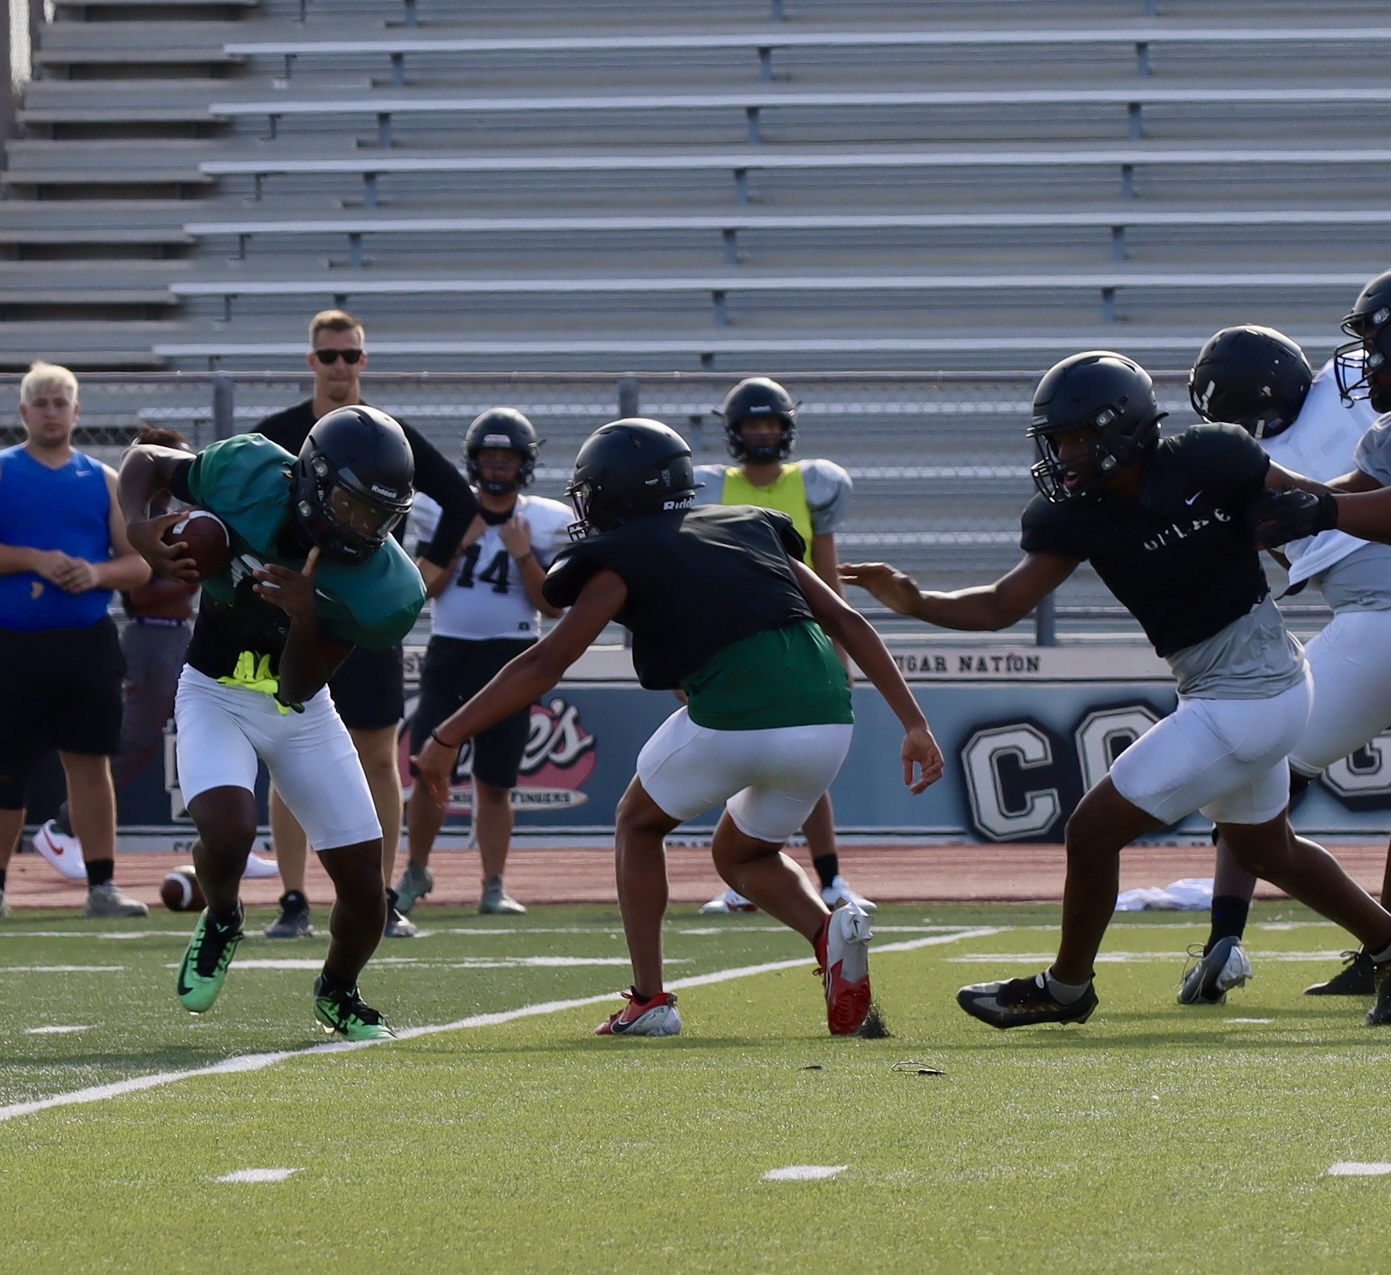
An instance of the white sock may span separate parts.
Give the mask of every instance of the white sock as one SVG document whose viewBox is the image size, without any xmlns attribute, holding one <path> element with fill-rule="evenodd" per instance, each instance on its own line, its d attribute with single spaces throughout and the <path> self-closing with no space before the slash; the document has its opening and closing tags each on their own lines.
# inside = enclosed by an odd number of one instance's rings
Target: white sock
<svg viewBox="0 0 1391 1275">
<path fill-rule="evenodd" d="M 1071 985 L 1063 983 L 1056 979 L 1051 968 L 1043 973 L 1048 992 L 1055 1001 L 1062 1005 L 1072 1004 L 1081 999 L 1091 984 L 1091 979 L 1080 985 Z"/>
</svg>

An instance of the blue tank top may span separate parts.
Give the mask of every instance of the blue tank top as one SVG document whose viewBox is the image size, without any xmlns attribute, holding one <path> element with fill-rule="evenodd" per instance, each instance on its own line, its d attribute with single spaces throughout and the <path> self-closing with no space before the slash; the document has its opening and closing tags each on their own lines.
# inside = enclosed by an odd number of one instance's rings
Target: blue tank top
<svg viewBox="0 0 1391 1275">
<path fill-rule="evenodd" d="M 92 562 L 105 562 L 111 558 L 110 497 L 104 466 L 78 451 L 59 469 L 51 469 L 31 457 L 21 445 L 0 450 L 0 543 L 46 550 L 56 549 Z M 32 571 L 0 575 L 0 627 L 23 631 L 86 627 L 101 621 L 107 614 L 113 591 L 98 589 L 71 595 Z"/>
</svg>

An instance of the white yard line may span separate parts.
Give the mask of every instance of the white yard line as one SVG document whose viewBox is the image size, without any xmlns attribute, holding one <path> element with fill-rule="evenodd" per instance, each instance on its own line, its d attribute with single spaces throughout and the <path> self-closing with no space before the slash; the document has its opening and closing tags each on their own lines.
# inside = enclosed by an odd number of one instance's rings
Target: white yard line
<svg viewBox="0 0 1391 1275">
<path fill-rule="evenodd" d="M 295 1057 L 350 1051 L 384 1043 L 380 1041 L 353 1042 L 333 1041 L 300 1049 L 236 1056 L 205 1067 L 152 1074 L 0 1107 L 0 1122 L 59 1107 L 99 1102 L 197 1077 L 255 1072 Z M 396 1039 L 406 1040 L 453 1031 L 492 1026 L 613 1001 L 617 993 L 607 992 L 594 996 L 547 1002 L 505 1011 L 475 1015 L 450 1023 L 403 1029 Z M 795 959 L 734 968 L 667 982 L 667 989 L 674 991 L 807 966 L 807 956 Z M 874 948 L 875 956 L 999 934 L 1010 927 L 983 927 L 898 942 Z"/>
</svg>

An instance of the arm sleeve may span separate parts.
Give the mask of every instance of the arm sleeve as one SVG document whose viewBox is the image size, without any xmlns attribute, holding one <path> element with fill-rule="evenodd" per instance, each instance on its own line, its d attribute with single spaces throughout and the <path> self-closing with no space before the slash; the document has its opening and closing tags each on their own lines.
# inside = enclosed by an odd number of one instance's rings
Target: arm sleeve
<svg viewBox="0 0 1391 1275">
<path fill-rule="evenodd" d="M 1391 486 L 1391 413 L 1381 417 L 1366 432 L 1357 444 L 1354 458 L 1356 466 L 1362 472 L 1375 479 L 1383 486 Z"/>
<path fill-rule="evenodd" d="M 838 464 L 825 459 L 816 459 L 803 462 L 803 476 L 813 533 L 819 535 L 834 533 L 841 527 L 848 513 L 853 485 L 849 473 Z"/>
<path fill-rule="evenodd" d="M 465 478 L 434 445 L 413 427 L 403 422 L 403 428 L 412 449 L 415 463 L 415 488 L 436 502 L 441 512 L 431 540 L 419 555 L 437 566 L 446 567 L 452 562 L 455 550 L 479 509 L 477 500 Z"/>
</svg>

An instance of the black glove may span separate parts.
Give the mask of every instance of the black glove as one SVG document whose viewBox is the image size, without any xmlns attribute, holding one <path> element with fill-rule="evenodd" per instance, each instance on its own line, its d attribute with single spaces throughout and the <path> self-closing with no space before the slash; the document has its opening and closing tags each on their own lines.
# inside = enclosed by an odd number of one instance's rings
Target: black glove
<svg viewBox="0 0 1391 1275">
<path fill-rule="evenodd" d="M 1338 518 L 1337 501 L 1330 493 L 1315 494 L 1292 488 L 1266 490 L 1248 507 L 1247 518 L 1254 531 L 1258 544 L 1265 548 L 1273 548 L 1297 539 L 1305 538 L 1336 527 Z"/>
</svg>

